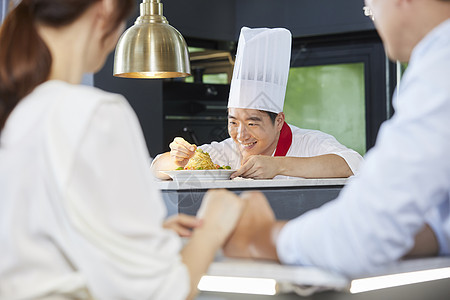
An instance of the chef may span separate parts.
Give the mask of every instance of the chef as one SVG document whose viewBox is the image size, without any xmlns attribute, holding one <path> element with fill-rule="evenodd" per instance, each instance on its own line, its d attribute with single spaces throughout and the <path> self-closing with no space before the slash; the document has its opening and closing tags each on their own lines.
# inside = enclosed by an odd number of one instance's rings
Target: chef
<svg viewBox="0 0 450 300">
<path fill-rule="evenodd" d="M 225 165 L 237 170 L 231 177 L 266 178 L 273 178 L 277 175 L 310 178 L 348 177 L 356 173 L 363 158 L 358 153 L 342 145 L 332 136 L 316 130 L 302 129 L 286 123 L 283 108 L 290 63 L 292 35 L 286 28 L 252 28 L 243 27 L 240 34 L 228 105 L 228 130 L 230 138 L 220 142 L 214 142 L 198 147 L 210 154 L 213 162 L 219 165 Z M 196 150 L 196 145 L 190 144 L 179 136 L 169 145 L 171 151 L 158 156 L 152 165 L 155 170 L 171 170 L 185 166 Z M 163 179 L 165 175 L 158 175 Z"/>
</svg>

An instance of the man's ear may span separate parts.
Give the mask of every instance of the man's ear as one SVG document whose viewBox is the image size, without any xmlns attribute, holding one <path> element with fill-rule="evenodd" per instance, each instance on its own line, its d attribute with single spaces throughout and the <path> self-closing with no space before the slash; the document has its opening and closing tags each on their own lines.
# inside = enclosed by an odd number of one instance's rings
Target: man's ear
<svg viewBox="0 0 450 300">
<path fill-rule="evenodd" d="M 281 131 L 281 129 L 285 121 L 285 117 L 284 112 L 279 112 L 275 120 L 275 124 L 277 127 L 277 129 Z"/>
</svg>

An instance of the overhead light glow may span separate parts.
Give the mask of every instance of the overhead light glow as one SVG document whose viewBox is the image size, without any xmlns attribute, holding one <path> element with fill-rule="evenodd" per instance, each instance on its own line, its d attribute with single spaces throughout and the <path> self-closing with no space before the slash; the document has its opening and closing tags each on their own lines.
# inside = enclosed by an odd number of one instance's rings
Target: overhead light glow
<svg viewBox="0 0 450 300">
<path fill-rule="evenodd" d="M 217 292 L 240 293 L 248 294 L 267 295 L 276 295 L 276 290 L 277 284 L 274 279 L 256 278 L 237 277 L 215 276 L 207 276 L 203 276 L 198 285 L 198 289 L 201 291 Z"/>
<path fill-rule="evenodd" d="M 368 278 L 356 279 L 351 282 L 350 293 L 359 293 L 374 290 L 405 285 L 436 280 L 450 278 L 450 267 L 445 268 L 433 269 L 427 270 L 403 273 L 388 275 L 373 277 Z"/>
</svg>

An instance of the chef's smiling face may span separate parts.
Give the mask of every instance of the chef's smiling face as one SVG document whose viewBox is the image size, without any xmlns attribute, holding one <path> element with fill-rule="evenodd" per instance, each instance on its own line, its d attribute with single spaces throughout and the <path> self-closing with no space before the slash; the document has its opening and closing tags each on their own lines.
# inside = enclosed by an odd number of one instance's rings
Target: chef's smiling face
<svg viewBox="0 0 450 300">
<path fill-rule="evenodd" d="M 238 147 L 244 159 L 251 155 L 272 155 L 276 148 L 282 126 L 284 122 L 284 114 L 280 113 L 275 120 L 275 122 L 273 122 L 269 115 L 265 112 L 253 109 L 228 108 L 228 132 Z"/>
</svg>

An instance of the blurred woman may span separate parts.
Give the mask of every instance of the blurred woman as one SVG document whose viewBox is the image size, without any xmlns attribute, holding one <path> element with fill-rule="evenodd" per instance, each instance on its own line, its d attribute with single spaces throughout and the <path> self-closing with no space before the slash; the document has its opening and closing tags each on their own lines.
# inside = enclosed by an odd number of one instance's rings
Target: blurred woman
<svg viewBox="0 0 450 300">
<path fill-rule="evenodd" d="M 240 200 L 230 192 L 218 191 L 206 195 L 201 208 L 203 218 L 184 248 L 175 232 L 162 228 L 166 211 L 148 166 L 148 154 L 140 127 L 134 112 L 122 96 L 105 92 L 95 88 L 80 85 L 83 73 L 98 71 L 115 45 L 133 5 L 134 0 L 24 0 L 5 18 L 0 34 L 0 299 L 56 299 L 66 298 L 89 299 L 178 299 L 194 297 L 199 279 L 235 225 L 242 209 Z"/>
</svg>

